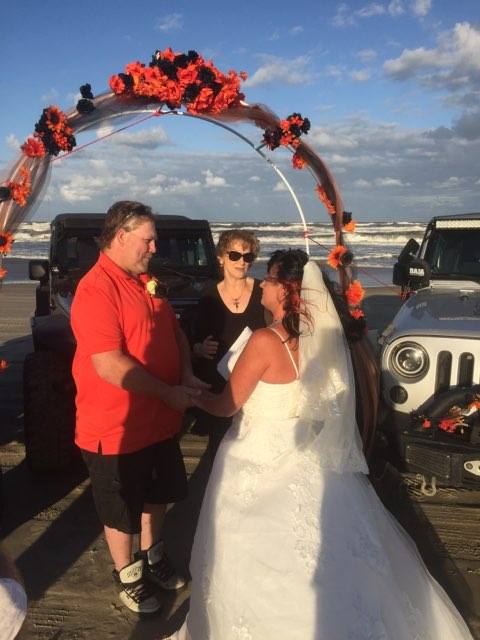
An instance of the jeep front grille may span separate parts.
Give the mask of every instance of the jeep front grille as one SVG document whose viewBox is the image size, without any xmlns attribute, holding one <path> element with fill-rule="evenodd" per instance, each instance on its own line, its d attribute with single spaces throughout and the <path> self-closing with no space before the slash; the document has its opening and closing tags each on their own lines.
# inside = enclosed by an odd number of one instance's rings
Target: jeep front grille
<svg viewBox="0 0 480 640">
<path fill-rule="evenodd" d="M 447 390 L 451 387 L 458 386 L 471 386 L 474 382 L 473 377 L 475 361 L 473 354 L 468 352 L 463 353 L 458 357 L 457 380 L 452 379 L 452 354 L 448 351 L 440 351 L 437 358 L 435 385 L 435 396 Z"/>
</svg>

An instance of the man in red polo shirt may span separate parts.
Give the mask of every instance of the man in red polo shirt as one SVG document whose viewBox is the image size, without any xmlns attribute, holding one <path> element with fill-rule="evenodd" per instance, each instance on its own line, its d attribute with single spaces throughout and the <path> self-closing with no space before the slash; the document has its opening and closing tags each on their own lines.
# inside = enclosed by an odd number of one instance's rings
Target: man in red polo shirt
<svg viewBox="0 0 480 640">
<path fill-rule="evenodd" d="M 185 469 L 177 438 L 183 413 L 204 385 L 192 374 L 189 345 L 170 305 L 164 298 L 157 297 L 147 272 L 149 261 L 155 251 L 156 231 L 151 208 L 137 202 L 123 201 L 114 204 L 108 211 L 99 243 L 101 251 L 97 264 L 80 280 L 72 306 L 71 321 L 77 344 L 73 365 L 73 374 L 77 389 L 76 403 L 77 409 L 76 438 L 89 471 L 96 508 L 103 525 L 108 546 L 115 566 L 114 576 L 121 588 L 120 597 L 126 606 L 137 612 L 155 612 L 161 605 L 154 594 L 154 586 L 177 590 L 186 582 L 174 572 L 164 552 L 161 531 L 167 504 L 186 498 L 187 488 Z M 140 551 L 133 555 L 133 537 L 140 533 Z"/>
</svg>

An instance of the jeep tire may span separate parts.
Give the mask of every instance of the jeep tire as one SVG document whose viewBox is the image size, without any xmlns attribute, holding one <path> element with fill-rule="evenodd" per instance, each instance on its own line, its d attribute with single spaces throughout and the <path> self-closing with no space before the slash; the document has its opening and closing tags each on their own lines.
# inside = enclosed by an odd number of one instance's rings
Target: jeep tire
<svg viewBox="0 0 480 640">
<path fill-rule="evenodd" d="M 71 372 L 71 362 L 61 355 L 52 351 L 37 351 L 26 356 L 24 364 L 24 427 L 26 458 L 27 464 L 32 471 L 38 472 L 59 471 L 68 469 L 79 458 L 78 451 L 74 443 L 75 413 L 75 388 Z"/>
</svg>

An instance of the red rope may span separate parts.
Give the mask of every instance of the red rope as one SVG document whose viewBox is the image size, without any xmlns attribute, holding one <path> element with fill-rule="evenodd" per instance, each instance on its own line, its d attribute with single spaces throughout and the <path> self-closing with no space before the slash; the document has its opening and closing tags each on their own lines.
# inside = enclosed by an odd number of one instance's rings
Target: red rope
<svg viewBox="0 0 480 640">
<path fill-rule="evenodd" d="M 153 117 L 156 117 L 162 113 L 156 110 L 155 112 L 147 115 L 122 127 L 104 135 L 99 137 L 96 139 L 82 145 L 76 147 L 70 151 L 60 156 L 52 158 L 51 162 L 54 162 L 58 160 L 61 160 L 90 146 L 106 139 L 116 134 L 143 122 Z"/>
</svg>

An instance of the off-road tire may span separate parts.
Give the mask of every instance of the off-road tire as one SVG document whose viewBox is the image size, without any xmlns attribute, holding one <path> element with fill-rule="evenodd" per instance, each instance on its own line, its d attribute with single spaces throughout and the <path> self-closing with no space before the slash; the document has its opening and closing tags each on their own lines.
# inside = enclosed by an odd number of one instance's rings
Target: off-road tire
<svg viewBox="0 0 480 640">
<path fill-rule="evenodd" d="M 71 361 L 52 351 L 38 351 L 27 355 L 24 364 L 24 432 L 27 465 L 34 472 L 49 472 L 66 470 L 79 460 L 78 450 L 74 443 L 75 413 L 75 388 L 71 372 Z"/>
</svg>

